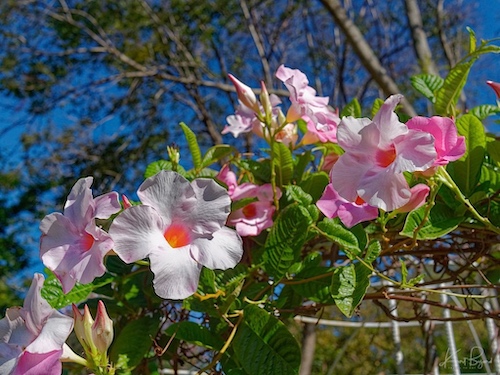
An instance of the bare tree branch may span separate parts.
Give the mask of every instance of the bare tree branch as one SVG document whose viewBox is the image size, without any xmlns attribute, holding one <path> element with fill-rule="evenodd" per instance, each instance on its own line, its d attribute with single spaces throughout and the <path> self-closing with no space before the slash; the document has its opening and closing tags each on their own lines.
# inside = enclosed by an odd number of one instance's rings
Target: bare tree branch
<svg viewBox="0 0 500 375">
<path fill-rule="evenodd" d="M 381 63 L 359 29 L 348 16 L 339 0 L 321 0 L 321 3 L 324 5 L 346 37 L 346 38 L 361 61 L 363 65 L 372 76 L 374 80 L 379 86 L 386 96 L 401 92 L 394 80 L 388 75 L 386 70 Z M 411 116 L 416 116 L 416 112 L 410 103 L 405 99 L 402 100 L 404 111 Z"/>
</svg>

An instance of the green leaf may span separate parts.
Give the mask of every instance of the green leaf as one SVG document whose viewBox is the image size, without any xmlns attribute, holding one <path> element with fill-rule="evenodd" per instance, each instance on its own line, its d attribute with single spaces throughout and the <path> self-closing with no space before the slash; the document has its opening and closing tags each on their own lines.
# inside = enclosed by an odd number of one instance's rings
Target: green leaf
<svg viewBox="0 0 500 375">
<path fill-rule="evenodd" d="M 291 181 L 293 174 L 293 161 L 292 154 L 290 150 L 287 146 L 280 142 L 274 142 L 273 145 L 273 163 L 276 173 L 277 180 L 277 184 L 279 187 L 283 186 L 287 184 Z"/>
<path fill-rule="evenodd" d="M 172 164 L 170 161 L 164 160 L 161 160 L 150 163 L 147 167 L 144 176 L 146 178 L 153 176 L 162 170 L 172 170 Z"/>
<path fill-rule="evenodd" d="M 187 141 L 191 154 L 193 160 L 193 164 L 196 169 L 202 169 L 202 160 L 201 151 L 198 144 L 196 135 L 186 124 L 181 122 L 180 125 L 183 131 Z"/>
<path fill-rule="evenodd" d="M 194 322 L 186 321 L 181 322 L 170 325 L 165 332 L 169 337 L 175 334 L 175 338 L 181 340 L 203 347 L 215 350 L 219 350 L 224 346 L 224 341 L 220 337 L 215 335 L 208 329 L 204 326 Z"/>
<path fill-rule="evenodd" d="M 374 117 L 379 110 L 382 105 L 384 104 L 384 100 L 380 99 L 381 98 L 376 98 L 372 106 L 371 112 L 372 118 Z"/>
<path fill-rule="evenodd" d="M 496 138 L 488 137 L 486 139 L 487 142 L 486 147 L 488 154 L 494 162 L 498 165 L 500 165 L 500 141 L 495 139 Z"/>
<path fill-rule="evenodd" d="M 353 98 L 342 110 L 340 114 L 340 117 L 351 116 L 357 118 L 361 117 L 361 107 L 359 101 L 355 98 Z"/>
<path fill-rule="evenodd" d="M 477 58 L 474 58 L 469 61 L 457 65 L 451 69 L 448 75 L 445 79 L 442 87 L 436 91 L 435 109 L 438 114 L 443 116 L 456 115 L 456 105 L 462 90 L 467 80 L 470 69 Z"/>
<path fill-rule="evenodd" d="M 310 150 L 308 150 L 303 153 L 297 156 L 294 171 L 293 179 L 298 182 L 299 184 L 303 177 L 303 175 L 309 163 L 314 160 L 314 156 Z"/>
<path fill-rule="evenodd" d="M 479 119 L 472 115 L 467 114 L 459 118 L 456 123 L 459 134 L 465 136 L 466 146 L 466 153 L 458 160 L 448 165 L 448 169 L 449 173 L 461 190 L 466 196 L 470 196 L 473 192 L 479 180 L 481 168 L 484 158 L 486 146 L 486 138 L 483 125 Z"/>
<path fill-rule="evenodd" d="M 295 202 L 299 203 L 304 206 L 306 206 L 312 203 L 312 199 L 311 195 L 304 192 L 301 187 L 294 185 L 290 185 L 288 186 L 287 186 L 285 191 L 285 195 L 290 202 Z"/>
<path fill-rule="evenodd" d="M 331 283 L 330 291 L 336 305 L 343 314 L 348 317 L 351 317 L 357 306 L 361 303 L 369 285 L 369 279 L 371 272 L 368 268 L 361 263 L 356 263 L 336 268 L 333 275 Z"/>
<path fill-rule="evenodd" d="M 110 349 L 110 357 L 112 361 L 116 363 L 119 357 L 127 359 L 127 367 L 132 368 L 140 363 L 140 362 L 152 347 L 153 340 L 159 328 L 160 322 L 158 318 L 145 316 L 130 322 L 119 332 Z"/>
<path fill-rule="evenodd" d="M 237 149 L 232 146 L 223 144 L 221 145 L 216 145 L 208 149 L 202 160 L 201 165 L 202 168 L 205 168 L 216 162 L 217 162 L 224 158 L 228 157 L 232 154 L 237 154 Z"/>
<path fill-rule="evenodd" d="M 468 31 L 469 35 L 469 52 L 470 54 L 474 52 L 475 51 L 477 46 L 476 47 L 477 42 L 475 33 L 471 28 L 467 26 L 466 29 Z"/>
<path fill-rule="evenodd" d="M 282 277 L 287 271 L 290 266 L 298 259 L 302 247 L 307 237 L 308 228 L 312 222 L 311 218 L 306 208 L 296 204 L 293 204 L 286 207 L 280 214 L 276 220 L 266 240 L 264 258 L 265 267 L 268 273 L 278 279 Z"/>
<path fill-rule="evenodd" d="M 314 202 L 315 202 L 320 198 L 329 182 L 329 177 L 327 173 L 323 172 L 318 172 L 307 175 L 299 185 L 303 190 L 311 196 Z"/>
<path fill-rule="evenodd" d="M 480 105 L 473 108 L 469 110 L 469 113 L 475 116 L 480 120 L 483 120 L 490 116 L 495 114 L 500 113 L 500 107 L 493 105 L 488 104 L 484 105 Z"/>
<path fill-rule="evenodd" d="M 459 217 L 447 206 L 444 203 L 438 202 L 431 210 L 426 222 L 417 232 L 416 239 L 423 240 L 431 240 L 439 238 L 454 230 L 464 219 L 463 217 Z M 406 219 L 403 229 L 400 234 L 407 237 L 413 238 L 414 232 L 421 224 L 423 220 L 427 206 L 425 205 L 409 213 Z"/>
<path fill-rule="evenodd" d="M 94 280 L 94 282 L 90 284 L 81 284 L 77 283 L 67 294 L 64 295 L 61 284 L 57 278 L 51 273 L 46 279 L 43 287 L 41 291 L 42 296 L 53 308 L 58 309 L 71 305 L 73 303 L 77 304 L 87 299 L 87 298 L 91 292 L 105 285 L 109 284 L 113 281 L 113 277 L 108 276 Z"/>
<path fill-rule="evenodd" d="M 436 99 L 435 94 L 436 90 L 442 87 L 444 80 L 440 77 L 435 75 L 427 74 L 414 75 L 416 76 L 411 77 L 411 83 L 415 90 L 419 92 L 433 103 L 435 103 Z"/>
<path fill-rule="evenodd" d="M 346 253 L 346 254 L 350 259 L 354 259 L 361 254 L 361 250 L 357 239 L 355 235 L 341 225 L 335 223 L 333 219 L 326 218 L 318 224 L 318 227 L 329 240 L 334 242 L 338 244 Z"/>
<path fill-rule="evenodd" d="M 234 351 L 244 370 L 249 374 L 289 375 L 298 374 L 300 363 L 301 353 L 298 343 L 283 323 L 265 311 L 254 305 L 248 305 L 243 309 L 244 316 L 244 320 L 238 329 L 233 342 Z"/>
<path fill-rule="evenodd" d="M 380 255 L 381 251 L 381 245 L 379 241 L 372 241 L 368 246 L 365 257 L 364 259 L 366 263 L 371 264 L 372 264 L 375 259 Z"/>
</svg>

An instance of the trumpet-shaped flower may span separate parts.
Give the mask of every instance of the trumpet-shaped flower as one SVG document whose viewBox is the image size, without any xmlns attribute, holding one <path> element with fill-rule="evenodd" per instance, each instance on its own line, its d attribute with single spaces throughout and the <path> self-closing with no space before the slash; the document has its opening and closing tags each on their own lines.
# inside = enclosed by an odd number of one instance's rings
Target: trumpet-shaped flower
<svg viewBox="0 0 500 375">
<path fill-rule="evenodd" d="M 361 222 L 371 220 L 377 218 L 379 213 L 377 207 L 370 206 L 359 197 L 354 201 L 350 202 L 340 196 L 335 190 L 331 184 L 328 184 L 323 194 L 316 204 L 319 209 L 326 217 L 331 218 L 339 217 L 339 218 L 345 226 L 349 228 Z"/>
<path fill-rule="evenodd" d="M 233 267 L 240 261 L 243 252 L 241 239 L 235 231 L 224 226 L 230 209 L 230 199 L 226 190 L 211 179 L 196 179 L 191 183 L 176 172 L 168 171 L 161 172 L 145 180 L 137 192 L 142 204 L 128 208 L 115 218 L 110 228 L 109 232 L 115 244 L 114 251 L 127 264 L 149 257 L 151 270 L 154 274 L 153 284 L 156 294 L 163 298 L 180 299 L 188 297 L 196 291 L 202 266 L 212 269 L 225 269 Z"/>
<path fill-rule="evenodd" d="M 237 184 L 236 176 L 226 165 L 220 171 L 217 178 L 228 186 L 228 193 L 232 201 L 235 202 L 247 198 L 255 198 L 256 200 L 247 204 L 244 206 L 231 212 L 227 220 L 228 225 L 234 226 L 238 234 L 242 236 L 256 236 L 266 229 L 273 225 L 273 217 L 275 210 L 273 203 L 274 198 L 271 184 L 258 185 L 250 183 Z M 277 187 L 277 198 L 281 198 L 281 190 Z"/>
<path fill-rule="evenodd" d="M 500 99 L 500 83 L 489 80 L 485 82 L 494 90 L 494 91 L 497 97 L 497 99 Z"/>
<path fill-rule="evenodd" d="M 95 278 L 103 275 L 105 271 L 103 260 L 106 253 L 114 247 L 110 236 L 95 224 L 95 219 L 106 219 L 121 209 L 118 195 L 115 191 L 93 198 L 91 188 L 93 177 L 86 177 L 78 180 L 72 189 L 67 199 L 64 209 L 64 214 L 58 213 L 49 214 L 41 221 L 40 228 L 42 234 L 40 242 L 40 253 L 44 265 L 52 271 L 62 283 L 63 291 L 66 293 L 72 289 L 76 282 L 89 283 Z"/>
<path fill-rule="evenodd" d="M 466 151 L 465 137 L 461 136 L 458 136 L 456 126 L 452 119 L 445 117 L 436 116 L 429 118 L 418 116 L 409 120 L 406 124 L 410 130 L 415 130 L 429 133 L 434 137 L 435 141 L 434 145 L 437 155 L 437 157 L 432 167 L 437 167 L 447 165 L 450 161 L 454 161 L 460 158 Z"/>
<path fill-rule="evenodd" d="M 348 201 L 354 202 L 358 197 L 371 206 L 377 207 L 387 211 L 391 211 L 405 205 L 410 200 L 411 194 L 409 186 L 402 172 L 424 171 L 433 165 L 437 155 L 434 143 L 434 137 L 429 133 L 410 129 L 404 124 L 399 121 L 394 109 L 401 99 L 402 95 L 393 95 L 386 100 L 372 121 L 366 118 L 358 119 L 351 117 L 344 118 L 339 126 L 337 135 L 339 144 L 345 152 L 334 165 L 330 173 L 332 185 L 339 195 Z"/>
<path fill-rule="evenodd" d="M 276 73 L 276 77 L 284 83 L 290 93 L 290 97 L 291 105 L 287 113 L 286 118 L 288 122 L 293 122 L 302 118 L 308 123 L 307 127 L 308 131 L 305 138 L 302 142 L 306 144 L 317 142 L 336 142 L 336 135 L 337 127 L 340 121 L 337 111 L 331 110 L 328 106 L 328 97 L 320 97 L 316 95 L 316 91 L 308 85 L 309 81 L 304 73 L 297 69 L 290 69 L 281 64 Z"/>
<path fill-rule="evenodd" d="M 40 292 L 43 286 L 44 278 L 42 274 L 35 274 L 30 288 L 26 296 L 23 308 L 15 307 L 7 309 L 6 316 L 0 322 L 0 374 L 11 375 L 36 375 L 40 374 L 55 375 L 60 375 L 62 371 L 60 359 L 63 352 L 63 346 L 73 327 L 73 319 L 60 313 L 51 307 L 41 296 Z"/>
</svg>

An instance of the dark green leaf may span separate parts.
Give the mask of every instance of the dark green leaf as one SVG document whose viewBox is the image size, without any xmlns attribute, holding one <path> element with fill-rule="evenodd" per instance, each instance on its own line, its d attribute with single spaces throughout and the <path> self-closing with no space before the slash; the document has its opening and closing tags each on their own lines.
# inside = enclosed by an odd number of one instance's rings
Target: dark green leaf
<svg viewBox="0 0 500 375">
<path fill-rule="evenodd" d="M 324 190 L 329 182 L 329 177 L 327 173 L 323 172 L 315 172 L 317 173 L 309 174 L 299 185 L 306 193 L 310 194 L 315 203 L 321 196 L 323 194 Z"/>
<path fill-rule="evenodd" d="M 465 218 L 458 216 L 448 207 L 445 204 L 438 202 L 431 210 L 427 220 L 417 233 L 416 238 L 420 240 L 432 240 L 443 236 L 457 228 L 457 227 Z M 423 206 L 409 213 L 406 219 L 403 229 L 400 234 L 407 237 L 413 238 L 414 232 L 421 224 L 423 220 L 427 206 Z"/>
<path fill-rule="evenodd" d="M 238 330 L 233 342 L 233 347 L 236 355 L 245 371 L 249 374 L 289 375 L 298 374 L 301 355 L 298 343 L 283 323 L 265 311 L 254 305 L 247 305 L 244 310 L 244 320 Z"/>
<path fill-rule="evenodd" d="M 224 341 L 219 337 L 215 335 L 207 328 L 197 323 L 188 321 L 183 321 L 181 322 L 170 325 L 165 332 L 169 337 L 175 334 L 175 338 L 181 340 L 203 347 L 216 350 L 220 350 L 224 346 Z"/>
<path fill-rule="evenodd" d="M 336 223 L 331 219 L 326 218 L 318 224 L 318 228 L 323 231 L 325 236 L 330 240 L 336 243 L 345 251 L 347 256 L 351 259 L 354 259 L 361 254 L 361 250 L 357 239 L 355 235 L 341 225 Z"/>
<path fill-rule="evenodd" d="M 283 186 L 287 184 L 291 181 L 293 174 L 293 161 L 292 154 L 290 150 L 287 146 L 280 142 L 274 142 L 273 145 L 273 163 L 276 173 L 277 180 L 277 184 L 279 187 Z"/>
<path fill-rule="evenodd" d="M 221 144 L 223 145 L 216 145 L 208 149 L 202 160 L 201 167 L 205 168 L 214 163 L 219 161 L 224 158 L 228 157 L 232 154 L 237 154 L 237 149 L 229 145 Z"/>
<path fill-rule="evenodd" d="M 312 200 L 312 196 L 308 194 L 303 191 L 299 186 L 294 185 L 290 185 L 286 187 L 285 194 L 289 202 L 295 202 L 299 203 L 304 206 L 311 204 Z"/>
<path fill-rule="evenodd" d="M 160 323 L 158 318 L 146 316 L 129 322 L 119 333 L 112 345 L 110 349 L 110 358 L 115 364 L 120 356 L 122 361 L 126 358 L 127 367 L 131 368 L 135 367 L 141 361 L 151 348 L 153 344 L 153 340 L 159 328 Z"/>
<path fill-rule="evenodd" d="M 296 204 L 292 204 L 284 209 L 277 218 L 266 240 L 264 258 L 265 266 L 268 273 L 278 279 L 283 276 L 300 255 L 300 251 L 307 237 L 308 228 L 312 222 L 311 218 L 306 208 Z"/>
<path fill-rule="evenodd" d="M 371 272 L 368 268 L 361 263 L 356 263 L 336 268 L 332 279 L 330 291 L 336 305 L 343 314 L 348 317 L 351 317 L 356 307 L 360 304 L 364 297 L 369 284 L 369 279 Z"/>
</svg>

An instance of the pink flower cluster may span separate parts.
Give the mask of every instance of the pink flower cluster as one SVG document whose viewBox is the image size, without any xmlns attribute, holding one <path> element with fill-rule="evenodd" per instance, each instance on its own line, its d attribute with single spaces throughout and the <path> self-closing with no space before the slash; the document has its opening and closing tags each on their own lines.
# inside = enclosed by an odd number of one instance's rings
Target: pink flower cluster
<svg viewBox="0 0 500 375">
<path fill-rule="evenodd" d="M 456 127 L 451 119 L 438 117 L 427 118 L 415 117 L 406 124 L 401 123 L 394 111 L 403 96 L 393 95 L 387 99 L 373 119 L 347 117 L 342 119 L 337 132 L 338 143 L 345 151 L 331 169 L 330 174 L 331 181 L 317 205 L 326 217 L 339 217 L 346 226 L 350 227 L 362 221 L 370 220 L 378 216 L 378 208 L 387 211 L 398 210 L 404 212 L 416 208 L 425 202 L 429 189 L 426 185 L 420 184 L 410 188 L 403 172 L 420 172 L 427 175 L 432 174 L 437 167 L 445 165 L 450 161 L 459 159 L 465 152 L 465 139 L 457 135 Z"/>
<path fill-rule="evenodd" d="M 302 140 L 301 144 L 309 144 L 319 142 L 335 142 L 337 127 L 340 121 L 337 111 L 332 110 L 328 105 L 328 97 L 320 97 L 316 95 L 316 91 L 310 86 L 306 75 L 299 70 L 286 67 L 281 64 L 276 73 L 276 77 L 284 83 L 290 94 L 291 104 L 285 117 L 278 106 L 282 103 L 276 95 L 268 95 L 266 87 L 261 83 L 262 94 L 260 103 L 250 87 L 244 84 L 230 74 L 229 77 L 236 89 L 238 95 L 239 105 L 235 114 L 227 117 L 228 124 L 221 133 L 231 133 L 236 137 L 243 133 L 252 131 L 259 136 L 266 138 L 264 118 L 270 113 L 271 125 L 272 129 L 280 129 L 275 136 L 275 139 L 288 145 L 294 145 L 298 139 L 296 121 L 302 118 L 307 124 L 307 131 Z"/>
</svg>

